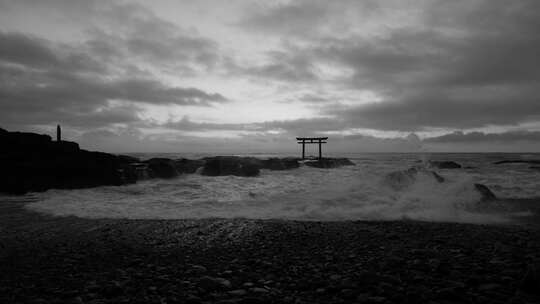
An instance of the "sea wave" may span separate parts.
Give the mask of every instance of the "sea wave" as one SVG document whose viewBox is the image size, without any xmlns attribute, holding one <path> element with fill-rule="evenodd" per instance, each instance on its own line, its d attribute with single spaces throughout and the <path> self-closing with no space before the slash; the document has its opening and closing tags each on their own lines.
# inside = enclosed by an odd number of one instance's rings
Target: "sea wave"
<svg viewBox="0 0 540 304">
<path fill-rule="evenodd" d="M 537 185 L 520 182 L 524 177 L 520 171 L 509 177 L 507 169 L 503 173 L 482 169 L 481 163 L 473 170 L 438 170 L 445 178 L 445 183 L 440 183 L 428 175 L 419 174 L 411 184 L 404 188 L 397 189 L 388 183 L 386 177 L 390 172 L 421 164 L 423 159 L 410 158 L 405 161 L 389 157 L 385 159 L 356 159 L 356 166 L 333 169 L 319 169 L 307 167 L 285 171 L 273 171 L 263 170 L 259 177 L 246 177 L 226 176 L 210 177 L 197 174 L 188 174 L 175 179 L 143 181 L 132 185 L 73 190 L 52 190 L 37 194 L 38 200 L 26 206 L 32 210 L 61 216 L 70 215 L 93 218 L 181 219 L 192 218 L 239 218 L 313 220 L 377 220 L 410 219 L 434 221 L 482 223 L 503 222 L 507 220 L 505 216 L 487 209 L 481 202 L 480 194 L 474 189 L 474 183 L 481 182 L 488 185 L 498 196 L 518 197 L 524 193 L 537 196 L 540 192 Z"/>
</svg>

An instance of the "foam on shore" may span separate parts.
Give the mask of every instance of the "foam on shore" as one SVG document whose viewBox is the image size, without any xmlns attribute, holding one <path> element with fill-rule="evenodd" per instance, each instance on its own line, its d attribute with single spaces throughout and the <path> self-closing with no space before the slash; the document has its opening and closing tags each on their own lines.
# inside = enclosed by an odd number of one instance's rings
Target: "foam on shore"
<svg viewBox="0 0 540 304">
<path fill-rule="evenodd" d="M 395 190 L 385 182 L 384 177 L 393 167 L 367 162 L 357 161 L 357 166 L 329 170 L 304 167 L 287 171 L 263 171 L 260 177 L 243 177 L 227 176 L 209 177 L 196 174 L 182 176 L 176 179 L 143 181 L 133 185 L 74 190 L 52 190 L 39 194 L 39 200 L 26 206 L 31 210 L 61 216 L 72 215 L 91 218 L 181 219 L 220 218 L 289 219 L 300 220 L 380 220 L 409 219 L 433 221 L 479 223 L 498 223 L 508 221 L 505 216 L 487 209 L 479 203 L 481 198 L 473 185 L 475 181 L 471 175 L 453 173 L 446 176 L 446 182 L 441 183 L 420 174 L 413 184 L 403 189 Z"/>
</svg>

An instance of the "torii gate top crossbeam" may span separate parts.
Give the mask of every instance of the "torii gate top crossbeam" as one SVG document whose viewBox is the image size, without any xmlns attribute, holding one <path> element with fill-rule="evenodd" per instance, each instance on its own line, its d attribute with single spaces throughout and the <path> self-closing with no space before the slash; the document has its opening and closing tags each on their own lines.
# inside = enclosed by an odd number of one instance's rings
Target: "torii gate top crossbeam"
<svg viewBox="0 0 540 304">
<path fill-rule="evenodd" d="M 297 140 L 326 140 L 329 138 L 327 137 L 296 137 Z"/>
<path fill-rule="evenodd" d="M 298 144 L 302 144 L 302 159 L 305 159 L 305 144 L 318 144 L 319 146 L 319 160 L 322 159 L 322 152 L 321 145 L 328 142 L 324 141 L 328 139 L 328 137 L 296 137 Z"/>
</svg>

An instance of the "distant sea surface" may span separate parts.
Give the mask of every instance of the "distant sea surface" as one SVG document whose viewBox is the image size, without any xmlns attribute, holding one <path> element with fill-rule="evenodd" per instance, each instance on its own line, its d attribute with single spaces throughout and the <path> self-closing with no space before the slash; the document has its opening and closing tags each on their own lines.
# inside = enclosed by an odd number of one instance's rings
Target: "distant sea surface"
<svg viewBox="0 0 540 304">
<path fill-rule="evenodd" d="M 511 207 L 518 202 L 528 202 L 529 206 L 537 207 L 540 200 L 540 171 L 525 163 L 497 165 L 493 163 L 502 160 L 540 160 L 540 154 L 516 154 L 480 153 L 470 154 L 420 153 L 402 154 L 352 153 L 328 156 L 349 157 L 357 165 L 333 169 L 320 169 L 308 167 L 283 171 L 262 170 L 260 177 L 244 177 L 228 176 L 210 177 L 197 174 L 187 174 L 171 180 L 154 179 L 123 186 L 110 186 L 77 190 L 51 190 L 41 193 L 31 193 L 20 199 L 31 202 L 25 206 L 32 210 L 61 216 L 68 215 L 96 218 L 180 219 L 191 218 L 238 218 L 313 220 L 379 220 L 408 219 L 453 222 L 488 223 L 508 222 L 518 218 L 532 216 L 532 210 Z M 388 173 L 416 166 L 429 167 L 429 160 L 450 160 L 461 164 L 465 169 L 433 169 L 447 180 L 441 184 L 428 176 L 419 175 L 414 184 L 398 191 L 389 186 L 386 177 Z M 479 194 L 474 188 L 474 183 L 480 183 L 489 187 L 500 200 L 493 203 L 482 202 Z M 144 159 L 155 157 L 179 158 L 184 157 L 193 159 L 212 155 L 196 154 L 135 154 L 131 155 Z M 272 154 L 237 154 L 261 158 L 295 156 Z"/>
</svg>

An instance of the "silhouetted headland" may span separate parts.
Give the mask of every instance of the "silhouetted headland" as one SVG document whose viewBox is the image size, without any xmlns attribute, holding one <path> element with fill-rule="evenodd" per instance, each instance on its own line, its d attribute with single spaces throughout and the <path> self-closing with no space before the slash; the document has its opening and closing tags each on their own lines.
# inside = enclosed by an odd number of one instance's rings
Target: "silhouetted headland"
<svg viewBox="0 0 540 304">
<path fill-rule="evenodd" d="M 214 176 L 231 175 L 249 177 L 258 176 L 261 169 L 276 170 L 286 170 L 298 168 L 303 165 L 321 168 L 335 168 L 343 166 L 354 165 L 350 160 L 343 158 L 327 158 L 313 159 L 304 161 L 300 158 L 278 158 L 260 159 L 252 157 L 218 156 L 192 160 L 184 158 L 180 159 L 154 158 L 143 161 L 131 156 L 89 151 L 79 148 L 78 143 L 61 140 L 61 129 L 57 127 L 57 141 L 53 141 L 50 136 L 26 132 L 9 132 L 0 128 L 0 140 L 5 148 L 0 153 L 5 172 L 2 176 L 0 182 L 0 192 L 15 194 L 22 194 L 32 191 L 43 191 L 54 188 L 59 189 L 69 189 L 84 188 L 108 185 L 121 185 L 134 183 L 140 180 L 152 178 L 173 178 L 183 174 L 189 174 L 194 173 L 201 168 L 201 175 Z"/>
</svg>

